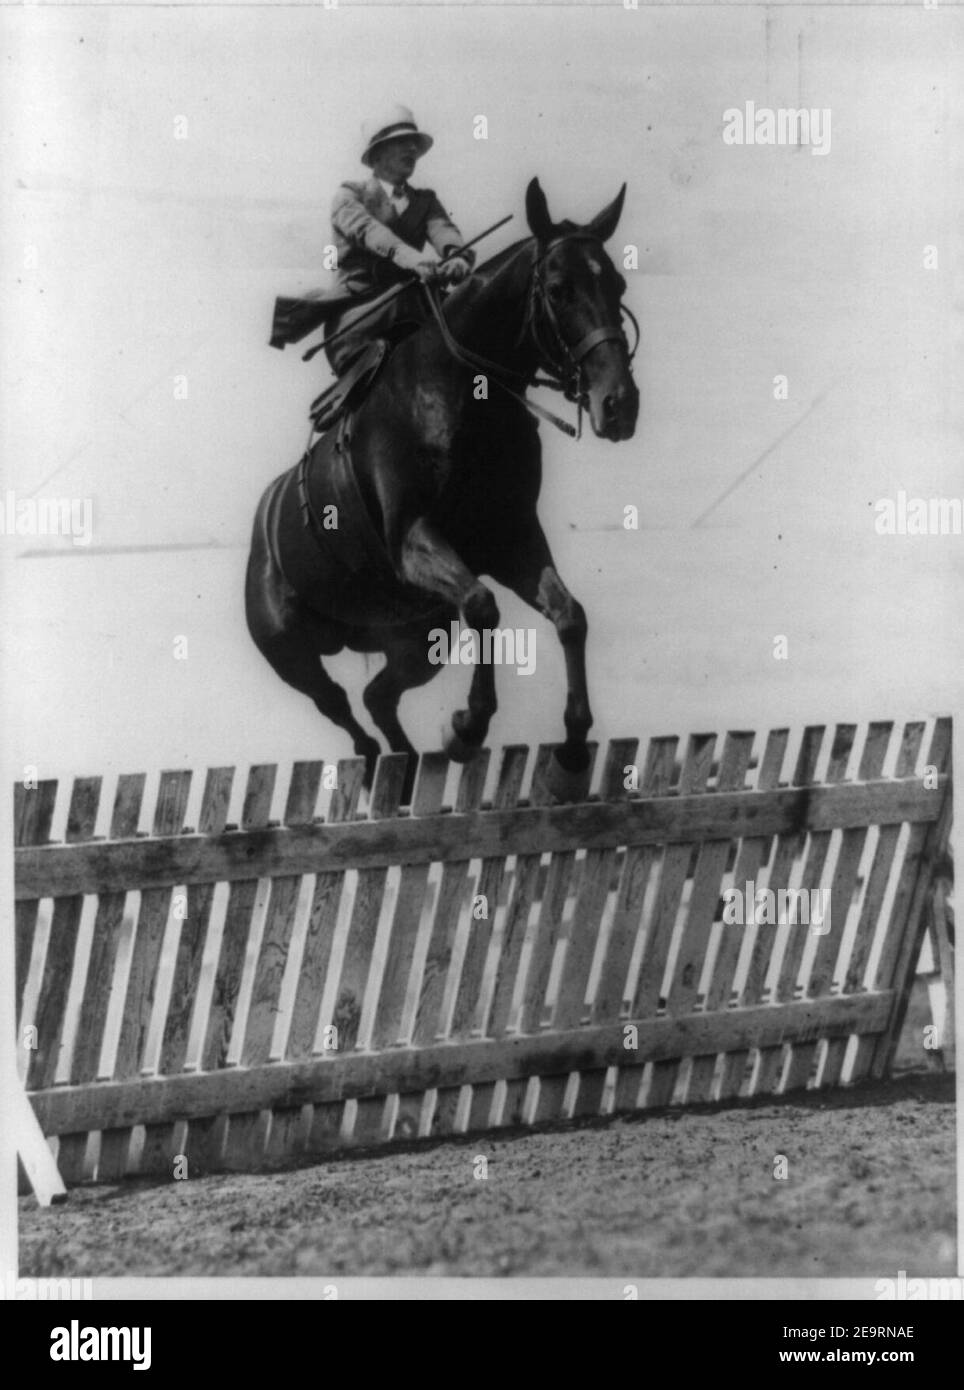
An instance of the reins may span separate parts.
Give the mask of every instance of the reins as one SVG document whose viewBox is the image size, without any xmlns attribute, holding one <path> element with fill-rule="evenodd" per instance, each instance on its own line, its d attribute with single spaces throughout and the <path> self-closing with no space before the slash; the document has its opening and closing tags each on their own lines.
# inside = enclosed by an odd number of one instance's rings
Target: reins
<svg viewBox="0 0 964 1390">
<path fill-rule="evenodd" d="M 554 425 L 573 439 L 581 438 L 583 412 L 586 394 L 582 364 L 596 346 L 605 341 L 619 341 L 625 344 L 630 364 L 635 355 L 640 339 L 639 325 L 631 311 L 621 302 L 619 307 L 633 325 L 636 339 L 631 349 L 620 322 L 604 324 L 591 330 L 573 346 L 566 342 L 544 284 L 543 267 L 546 257 L 558 246 L 568 241 L 589 240 L 601 245 L 600 239 L 589 232 L 574 232 L 557 237 L 547 243 L 536 259 L 528 291 L 526 312 L 517 342 L 521 345 L 528 332 L 539 355 L 541 367 L 553 375 L 535 379 L 531 384 L 561 391 L 566 399 L 577 406 L 576 427 L 526 397 L 524 376 L 490 360 L 457 342 L 448 325 L 435 292 L 426 288 L 426 297 L 446 348 L 454 359 L 489 376 L 500 389 L 521 403 L 528 411 Z M 548 346 L 537 320 L 537 314 L 541 314 L 554 339 Z M 509 385 L 504 376 L 514 377 L 522 383 L 521 391 Z"/>
<path fill-rule="evenodd" d="M 452 357 L 463 365 L 483 372 L 504 392 L 522 404 L 527 410 L 557 427 L 571 437 L 579 438 L 581 434 L 581 406 L 579 429 L 539 404 L 528 400 L 525 394 L 525 379 L 522 374 L 511 372 L 507 374 L 514 376 L 524 384 L 521 391 L 512 387 L 503 378 L 506 373 L 505 367 L 459 344 L 451 333 L 435 291 L 426 287 L 426 296 L 444 344 Z"/>
</svg>

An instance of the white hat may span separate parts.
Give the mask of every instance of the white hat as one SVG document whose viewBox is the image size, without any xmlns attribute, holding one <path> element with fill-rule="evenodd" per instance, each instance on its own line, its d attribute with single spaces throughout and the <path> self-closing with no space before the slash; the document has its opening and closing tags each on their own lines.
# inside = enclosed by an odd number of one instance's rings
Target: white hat
<svg viewBox="0 0 964 1390">
<path fill-rule="evenodd" d="M 362 134 L 365 141 L 365 147 L 360 160 L 370 168 L 372 164 L 372 153 L 376 146 L 388 140 L 405 136 L 414 136 L 420 144 L 420 155 L 424 155 L 434 144 L 432 137 L 419 131 L 412 111 L 403 105 L 395 104 L 385 109 L 374 119 L 365 122 L 362 127 Z"/>
</svg>

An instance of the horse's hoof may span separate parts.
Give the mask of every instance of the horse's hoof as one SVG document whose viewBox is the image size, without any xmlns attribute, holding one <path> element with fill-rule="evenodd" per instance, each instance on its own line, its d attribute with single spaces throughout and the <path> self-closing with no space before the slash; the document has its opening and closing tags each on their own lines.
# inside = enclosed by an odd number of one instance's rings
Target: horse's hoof
<svg viewBox="0 0 964 1390">
<path fill-rule="evenodd" d="M 575 802 L 587 800 L 591 779 L 591 767 L 589 763 L 582 769 L 575 771 L 565 768 L 560 762 L 557 754 L 554 752 L 547 765 L 545 776 L 545 788 L 555 802 Z"/>
<path fill-rule="evenodd" d="M 382 750 L 377 741 L 370 737 L 355 745 L 356 756 L 362 756 L 365 761 L 365 769 L 363 777 L 363 787 L 370 792 L 373 785 L 377 762 Z"/>
<path fill-rule="evenodd" d="M 450 727 L 448 731 L 443 734 L 442 744 L 444 753 L 450 760 L 460 764 L 469 762 L 476 758 L 481 750 L 481 745 L 467 742 L 454 729 Z"/>
</svg>

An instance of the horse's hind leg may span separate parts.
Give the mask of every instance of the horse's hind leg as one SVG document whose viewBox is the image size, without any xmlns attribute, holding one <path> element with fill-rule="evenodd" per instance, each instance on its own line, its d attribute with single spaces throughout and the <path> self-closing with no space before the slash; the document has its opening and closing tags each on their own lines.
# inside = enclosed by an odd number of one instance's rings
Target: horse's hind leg
<svg viewBox="0 0 964 1390">
<path fill-rule="evenodd" d="M 406 752 L 409 758 L 402 794 L 403 804 L 411 800 L 417 762 L 417 751 L 399 722 L 398 707 L 402 695 L 408 690 L 426 684 L 441 669 L 429 661 L 427 632 L 420 630 L 416 633 L 390 633 L 385 640 L 386 666 L 378 672 L 365 689 L 363 699 L 371 719 L 386 739 L 392 752 Z"/>
<path fill-rule="evenodd" d="M 321 654 L 333 655 L 346 647 L 346 630 L 334 620 L 321 619 L 304 606 L 288 581 L 274 553 L 271 537 L 275 528 L 280 486 L 285 474 L 268 488 L 261 500 L 255 519 L 245 581 L 245 614 L 253 641 L 284 682 L 311 698 L 321 713 L 351 736 L 355 753 L 366 760 L 366 784 L 370 787 L 381 746 L 355 719 L 345 691 L 330 677 L 321 664 Z"/>
<path fill-rule="evenodd" d="M 313 634 L 310 625 L 303 631 L 293 630 L 261 647 L 266 658 L 285 682 L 309 697 L 324 716 L 348 733 L 352 739 L 354 752 L 366 760 L 365 785 L 370 788 L 374 774 L 376 760 L 381 751 L 380 745 L 358 722 L 353 713 L 345 690 L 332 679 L 322 664 L 317 634 Z"/>
</svg>

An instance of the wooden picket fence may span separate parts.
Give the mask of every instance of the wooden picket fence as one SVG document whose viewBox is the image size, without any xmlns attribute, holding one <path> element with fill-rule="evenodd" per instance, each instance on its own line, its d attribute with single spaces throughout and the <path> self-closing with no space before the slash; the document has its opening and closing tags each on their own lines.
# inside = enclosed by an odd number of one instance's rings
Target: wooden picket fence
<svg viewBox="0 0 964 1390">
<path fill-rule="evenodd" d="M 16 790 L 16 982 L 24 1083 L 44 1136 L 57 1136 L 56 1157 L 64 1181 L 172 1171 L 180 1154 L 191 1172 L 252 1168 L 298 1154 L 642 1108 L 785 1092 L 885 1074 L 893 1057 L 923 936 L 930 866 L 946 845 L 950 822 L 950 719 L 895 728 L 888 722 L 801 731 L 690 736 L 679 757 L 676 737 L 652 739 L 633 779 L 638 740 L 610 743 L 596 793 L 580 805 L 551 805 L 543 783 L 552 746 L 539 747 L 528 779 L 526 746 L 504 748 L 487 795 L 489 752 L 459 769 L 435 753 L 421 756 L 411 807 L 399 807 L 405 757 L 383 756 L 367 797 L 358 758 L 338 762 L 336 788 L 320 762 L 296 763 L 276 814 L 276 767 L 253 766 L 240 793 L 231 768 L 211 769 L 193 795 L 190 772 L 161 773 L 151 823 L 141 829 L 146 775 L 120 776 L 111 803 L 102 805 L 102 778 L 82 777 L 60 799 L 56 781 Z M 724 924 L 721 894 L 745 885 L 831 889 L 831 928 L 819 935 L 802 925 Z"/>
</svg>

